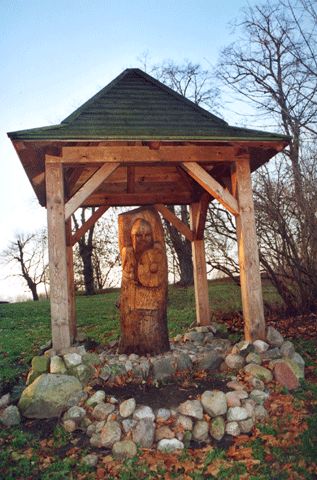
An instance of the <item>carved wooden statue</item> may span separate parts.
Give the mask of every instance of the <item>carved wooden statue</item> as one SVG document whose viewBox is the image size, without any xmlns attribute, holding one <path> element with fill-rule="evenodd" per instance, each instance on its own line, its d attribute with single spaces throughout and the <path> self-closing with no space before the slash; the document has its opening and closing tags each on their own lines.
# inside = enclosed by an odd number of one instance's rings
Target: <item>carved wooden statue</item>
<svg viewBox="0 0 317 480">
<path fill-rule="evenodd" d="M 166 309 L 167 305 L 167 263 L 163 228 L 158 213 L 153 209 L 144 207 L 119 215 L 119 246 L 122 263 L 122 281 L 120 303 L 120 312 L 121 334 L 119 349 L 120 353 L 157 354 L 169 350 Z"/>
</svg>

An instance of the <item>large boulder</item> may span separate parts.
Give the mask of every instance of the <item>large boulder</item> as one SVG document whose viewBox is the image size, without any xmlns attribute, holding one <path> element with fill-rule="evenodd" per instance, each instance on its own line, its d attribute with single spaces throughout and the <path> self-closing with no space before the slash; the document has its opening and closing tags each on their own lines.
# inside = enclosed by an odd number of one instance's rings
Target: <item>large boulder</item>
<svg viewBox="0 0 317 480">
<path fill-rule="evenodd" d="M 82 393 L 82 386 L 78 379 L 72 376 L 56 374 L 42 374 L 30 385 L 24 390 L 18 404 L 18 408 L 25 417 L 30 418 L 49 418 L 58 417 L 69 407 L 73 405 L 74 398 L 78 399 L 78 395 Z"/>
</svg>

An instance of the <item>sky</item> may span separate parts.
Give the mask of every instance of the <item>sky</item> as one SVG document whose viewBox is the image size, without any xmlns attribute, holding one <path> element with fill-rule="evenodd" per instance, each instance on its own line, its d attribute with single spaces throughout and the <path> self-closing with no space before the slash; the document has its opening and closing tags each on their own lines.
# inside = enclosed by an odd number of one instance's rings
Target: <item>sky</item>
<svg viewBox="0 0 317 480">
<path fill-rule="evenodd" d="M 247 0 L 122 0 L 0 0 L 0 103 L 1 107 L 0 124 L 0 226 L 0 252 L 4 250 L 17 233 L 34 231 L 46 225 L 46 210 L 40 207 L 27 177 L 6 132 L 44 126 L 59 123 L 125 69 L 131 67 L 142 67 L 139 59 L 147 51 L 150 63 L 159 63 L 168 58 L 180 64 L 185 58 L 202 64 L 207 68 L 216 63 L 220 50 L 234 40 L 230 23 L 246 5 Z M 27 288 L 15 277 L 11 276 L 16 270 L 0 264 L 0 300 L 15 300 L 27 293 Z M 248 5 L 256 3 L 249 0 Z M 224 117 L 229 123 L 231 118 Z"/>
</svg>

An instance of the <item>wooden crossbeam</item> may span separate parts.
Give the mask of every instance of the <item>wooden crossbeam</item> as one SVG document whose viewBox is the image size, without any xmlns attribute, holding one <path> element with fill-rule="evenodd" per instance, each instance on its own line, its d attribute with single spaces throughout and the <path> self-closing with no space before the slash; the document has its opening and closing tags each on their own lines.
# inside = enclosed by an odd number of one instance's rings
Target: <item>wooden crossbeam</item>
<svg viewBox="0 0 317 480">
<path fill-rule="evenodd" d="M 162 146 L 158 149 L 153 149 L 146 146 L 95 146 L 83 147 L 79 146 L 75 147 L 63 147 L 61 161 L 63 163 L 70 164 L 75 163 L 79 164 L 113 162 L 119 162 L 123 164 L 148 162 L 153 163 L 157 162 L 161 163 L 170 162 L 209 162 L 226 161 L 231 162 L 236 160 L 236 156 L 234 147 L 228 146 L 209 146 L 189 145 L 187 146 Z"/>
<path fill-rule="evenodd" d="M 155 204 L 155 207 L 158 212 L 162 214 L 162 216 L 178 230 L 187 240 L 192 241 L 193 239 L 193 232 L 189 229 L 190 228 L 186 225 L 163 204 Z"/>
<path fill-rule="evenodd" d="M 92 195 L 84 202 L 83 206 L 97 206 L 101 205 L 118 206 L 134 206 L 147 205 L 159 203 L 163 200 L 165 204 L 179 205 L 188 204 L 194 201 L 194 196 L 188 192 L 173 192 L 169 193 L 165 193 L 163 194 L 159 192 L 147 193 L 96 193 Z"/>
<path fill-rule="evenodd" d="M 72 246 L 79 241 L 82 236 L 97 222 L 97 220 L 111 207 L 107 206 L 101 206 L 95 211 L 79 229 L 72 235 L 71 240 L 71 244 Z"/>
<path fill-rule="evenodd" d="M 183 169 L 193 178 L 208 192 L 215 198 L 231 213 L 235 216 L 239 214 L 239 209 L 238 204 L 235 198 L 231 195 L 229 191 L 225 189 L 208 173 L 201 166 L 195 162 L 182 163 Z"/>
<path fill-rule="evenodd" d="M 135 191 L 135 167 L 133 166 L 128 166 L 127 169 L 127 193 L 134 193 Z"/>
<path fill-rule="evenodd" d="M 108 177 L 119 167 L 119 163 L 114 163 L 110 164 L 105 164 L 100 167 L 89 179 L 72 197 L 65 205 L 65 221 L 75 212 L 77 208 L 81 206 L 85 201 L 105 180 Z"/>
</svg>

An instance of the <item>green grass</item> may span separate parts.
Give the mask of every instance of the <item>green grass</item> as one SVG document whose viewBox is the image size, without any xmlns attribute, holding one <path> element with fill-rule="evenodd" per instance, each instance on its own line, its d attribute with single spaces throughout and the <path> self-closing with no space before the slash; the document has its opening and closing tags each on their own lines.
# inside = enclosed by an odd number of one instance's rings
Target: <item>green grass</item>
<svg viewBox="0 0 317 480">
<path fill-rule="evenodd" d="M 0 393 L 6 389 L 9 384 L 16 382 L 29 367 L 31 359 L 38 351 L 41 345 L 45 344 L 50 338 L 50 310 L 49 301 L 43 300 L 37 303 L 32 301 L 10 304 L 0 304 Z M 106 343 L 119 337 L 119 314 L 116 304 L 119 294 L 118 289 L 108 293 L 90 297 L 78 296 L 76 300 L 77 310 L 78 331 L 86 333 L 88 337 L 100 343 Z M 183 288 L 171 286 L 169 290 L 168 309 L 168 322 L 170 337 L 187 329 L 195 321 L 195 308 L 194 291 L 193 287 Z M 209 293 L 210 303 L 213 313 L 227 313 L 241 311 L 241 304 L 239 287 L 232 283 L 220 280 L 209 283 Z M 265 282 L 263 287 L 265 300 L 270 303 L 279 303 L 279 298 L 273 287 Z"/>
</svg>

